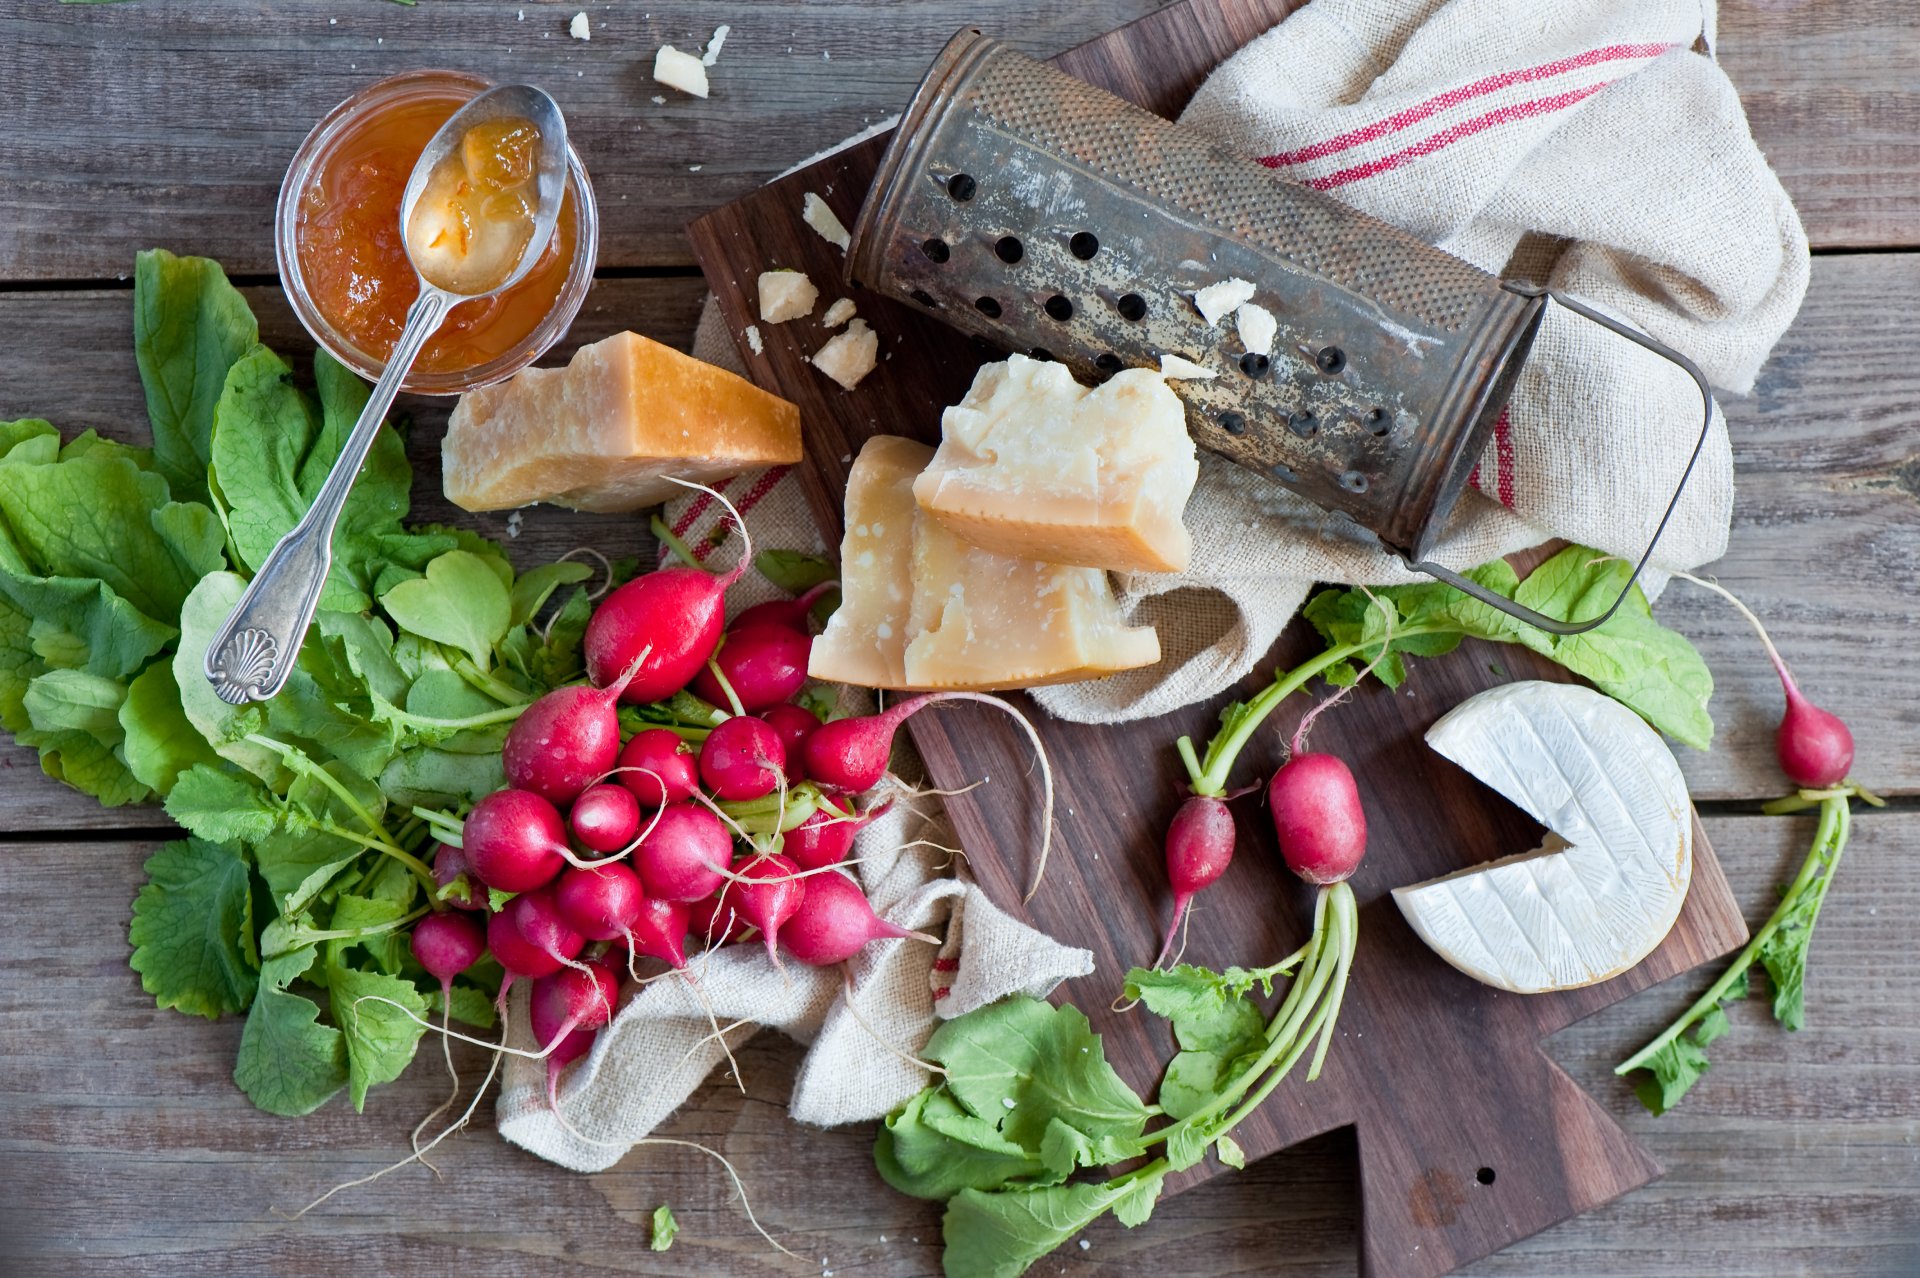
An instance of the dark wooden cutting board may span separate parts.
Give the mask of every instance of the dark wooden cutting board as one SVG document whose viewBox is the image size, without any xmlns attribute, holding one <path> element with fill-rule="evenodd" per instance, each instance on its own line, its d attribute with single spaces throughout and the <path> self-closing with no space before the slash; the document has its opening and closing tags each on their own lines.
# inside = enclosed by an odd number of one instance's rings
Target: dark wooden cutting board
<svg viewBox="0 0 1920 1278">
<path fill-rule="evenodd" d="M 1360 1154 L 1363 1273 L 1404 1278 L 1441 1274 L 1646 1183 L 1662 1169 L 1539 1049 L 1539 1039 L 1618 1000 L 1739 947 L 1747 929 L 1697 821 L 1693 889 L 1676 927 L 1654 955 L 1623 977 L 1587 989 L 1528 998 L 1490 989 L 1446 966 L 1411 932 L 1388 895 L 1391 888 L 1536 846 L 1542 831 L 1515 808 L 1425 747 L 1421 734 L 1441 713 L 1477 691 L 1519 678 L 1567 679 L 1565 671 L 1521 649 L 1470 642 L 1449 657 L 1420 662 L 1397 695 L 1372 684 L 1315 727 L 1314 747 L 1345 757 L 1357 776 L 1370 821 L 1370 856 L 1353 885 L 1363 905 L 1360 947 L 1334 1050 L 1319 1081 L 1294 1077 L 1234 1134 L 1254 1158 L 1339 1126 L 1356 1126 Z M 973 706 L 926 713 L 909 722 L 935 784 L 954 789 L 985 776 L 992 782 L 947 802 L 973 874 L 999 905 L 1066 942 L 1092 950 L 1097 971 L 1058 992 L 1088 1014 L 1122 1076 L 1148 1096 L 1176 1047 L 1158 1017 L 1109 1010 L 1127 966 L 1151 960 L 1169 908 L 1160 846 L 1166 823 L 1184 794 L 1184 774 L 1171 745 L 1184 732 L 1204 742 L 1229 695 L 1154 720 L 1098 728 L 1049 719 L 1020 697 L 1045 738 L 1058 785 L 1054 853 L 1041 892 L 1022 905 L 1040 832 L 1027 747 L 1000 716 Z M 822 527 L 837 541 L 846 473 L 863 440 L 878 432 L 938 441 L 940 408 L 959 399 L 980 363 L 1000 356 L 915 311 L 862 291 L 855 300 L 882 340 L 883 363 L 852 392 L 840 390 L 805 361 L 829 336 L 817 317 L 844 288 L 841 254 L 800 221 L 804 194 L 818 191 L 850 227 L 887 141 L 883 135 L 837 153 L 690 224 L 690 240 L 754 380 L 800 405 L 808 455 L 801 472 Z M 1056 65 L 1164 115 L 1174 115 L 1213 66 L 1296 7 L 1285 0 L 1185 0 L 1059 56 Z M 1312 895 L 1282 867 L 1266 814 L 1252 796 L 1237 802 L 1240 846 L 1229 874 L 1199 901 L 1185 958 L 1212 966 L 1268 963 L 1304 941 Z M 774 265 L 802 269 L 823 289 L 814 317 L 759 329 L 765 346 L 756 354 L 741 337 L 757 321 L 755 278 Z M 1235 778 L 1241 785 L 1269 776 L 1307 697 L 1297 697 L 1244 753 Z M 1237 695 L 1319 650 L 1311 629 L 1296 621 Z M 1170 1193 L 1223 1170 L 1211 1161 L 1177 1179 Z"/>
</svg>

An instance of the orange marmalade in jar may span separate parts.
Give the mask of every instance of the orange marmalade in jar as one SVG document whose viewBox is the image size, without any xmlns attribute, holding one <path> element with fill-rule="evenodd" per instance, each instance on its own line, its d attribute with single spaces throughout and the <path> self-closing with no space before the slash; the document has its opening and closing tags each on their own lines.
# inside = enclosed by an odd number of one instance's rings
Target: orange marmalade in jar
<svg viewBox="0 0 1920 1278">
<path fill-rule="evenodd" d="M 336 108 L 305 140 L 290 166 L 277 209 L 276 241 L 282 278 L 299 319 L 322 347 L 367 378 L 376 378 L 390 355 L 420 288 L 400 220 L 400 203 L 416 162 L 433 135 L 460 106 L 490 85 L 477 75 L 423 70 L 381 80 Z M 513 287 L 456 306 L 422 352 L 404 386 L 411 391 L 451 395 L 501 380 L 538 358 L 569 327 L 590 285 L 597 244 L 597 216 L 584 168 L 569 150 L 569 178 L 557 226 L 538 262 Z M 517 151 L 512 137 L 495 138 L 498 163 L 510 166 Z"/>
</svg>

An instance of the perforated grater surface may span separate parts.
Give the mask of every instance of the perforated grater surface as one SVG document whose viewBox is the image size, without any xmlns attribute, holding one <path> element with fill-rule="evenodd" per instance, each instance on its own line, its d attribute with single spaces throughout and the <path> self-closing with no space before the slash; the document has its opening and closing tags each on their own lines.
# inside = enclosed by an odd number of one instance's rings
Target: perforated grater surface
<svg viewBox="0 0 1920 1278">
<path fill-rule="evenodd" d="M 948 323 L 1006 349 L 1064 361 L 1083 380 L 1097 380 L 1127 367 L 1159 367 L 1162 354 L 1178 354 L 1216 372 L 1215 378 L 1176 381 L 1195 441 L 1364 526 L 1408 562 L 1541 627 L 1565 633 L 1598 626 L 1613 610 L 1572 626 L 1527 610 L 1428 560 L 1531 346 L 1549 294 L 1499 279 L 1398 229 L 1215 146 L 1210 140 L 967 29 L 948 42 L 905 111 L 854 229 L 846 263 L 850 281 L 926 307 Z M 1247 350 L 1232 319 L 1209 326 L 1192 298 L 1209 284 L 1246 279 L 1279 325 L 1269 354 Z M 1680 364 L 1709 395 L 1698 368 L 1654 340 L 1557 293 L 1553 299 Z"/>
</svg>

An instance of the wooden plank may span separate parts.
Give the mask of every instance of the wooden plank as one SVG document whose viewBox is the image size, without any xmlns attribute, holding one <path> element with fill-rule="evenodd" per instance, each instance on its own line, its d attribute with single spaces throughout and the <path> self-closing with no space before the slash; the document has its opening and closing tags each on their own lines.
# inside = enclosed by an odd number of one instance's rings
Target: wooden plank
<svg viewBox="0 0 1920 1278">
<path fill-rule="evenodd" d="M 1776 0 L 1730 0 L 1719 7 L 1719 59 L 1741 94 L 1754 136 L 1793 198 L 1816 248 L 1908 246 L 1920 243 L 1920 76 L 1920 10 L 1906 0 L 1854 0 L 1848 4 L 1780 3 Z"/>
<path fill-rule="evenodd" d="M 154 244 L 218 256 L 236 273 L 273 272 L 272 209 L 288 161 L 307 130 L 334 105 L 377 78 L 421 67 L 455 66 L 499 80 L 526 80 L 546 86 L 559 99 L 603 210 L 600 262 L 619 267 L 686 263 L 681 225 L 699 212 L 745 193 L 791 164 L 899 109 L 940 44 L 963 24 L 982 23 L 1035 52 L 1050 53 L 1151 10 L 1157 0 L 1090 0 L 1069 6 L 1032 5 L 1019 0 L 897 0 L 851 8 L 782 0 L 589 5 L 591 42 L 567 37 L 574 9 L 515 0 L 437 0 L 423 5 L 288 6 L 232 3 L 12 7 L 0 20 L 0 79 L 13 86 L 0 135 L 0 279 L 108 279 L 127 273 L 136 249 Z M 693 99 L 651 81 L 652 54 L 663 42 L 698 51 L 720 21 L 732 24 L 708 100 Z"/>
<path fill-rule="evenodd" d="M 154 243 L 221 256 L 237 272 L 273 270 L 268 222 L 284 166 L 307 128 L 334 104 L 377 77 L 421 66 L 455 65 L 494 77 L 534 80 L 558 92 L 605 210 L 601 261 L 623 267 L 688 261 L 679 228 L 692 215 L 741 195 L 807 155 L 899 109 L 939 44 L 961 25 L 977 24 L 1039 54 L 1064 48 L 1158 7 L 1155 0 L 1102 0 L 1037 6 L 1014 0 L 895 0 L 852 7 L 789 0 L 590 6 L 594 40 L 583 45 L 564 34 L 573 10 L 515 0 L 438 0 L 433 4 L 293 7 L 234 3 L 15 6 L 0 19 L 0 77 L 13 86 L 0 135 L 0 279 L 107 279 L 126 273 L 134 250 Z M 1745 97 L 1753 128 L 1800 205 L 1816 244 L 1859 246 L 1920 243 L 1920 89 L 1910 71 L 1920 56 L 1920 11 L 1900 0 L 1862 0 L 1844 7 L 1733 0 L 1721 9 L 1722 59 Z M 722 19 L 734 27 L 704 103 L 660 88 L 649 79 L 651 53 L 663 41 L 696 48 Z"/>
<path fill-rule="evenodd" d="M 760 1217 L 809 1267 L 772 1255 L 751 1231 L 713 1163 L 689 1149 L 641 1148 L 605 1174 L 576 1176 L 503 1144 L 485 1126 L 444 1146 L 442 1181 L 415 1167 L 341 1196 L 295 1224 L 274 1218 L 341 1180 L 370 1173 L 405 1152 L 406 1131 L 445 1095 L 437 1053 L 373 1095 L 363 1116 L 339 1099 L 308 1119 L 284 1120 L 254 1112 L 228 1079 L 240 1023 L 210 1024 L 154 1009 L 125 964 L 124 919 L 147 846 L 106 842 L 87 849 L 88 891 L 74 892 L 72 846 L 24 844 L 0 849 L 0 888 L 12 921 L 0 944 L 0 987 L 9 991 L 0 1050 L 0 1272 L 68 1273 L 103 1266 L 133 1275 L 332 1275 L 369 1262 L 395 1278 L 450 1273 L 690 1274 L 852 1273 L 929 1274 L 938 1271 L 938 1208 L 893 1194 L 871 1171 L 871 1125 L 800 1129 L 783 1112 L 799 1048 L 766 1034 L 741 1053 L 747 1095 L 710 1081 L 660 1134 L 708 1143 L 739 1163 Z M 1489 1278 L 1577 1278 L 1597 1274 L 1698 1278 L 1786 1272 L 1868 1276 L 1911 1273 L 1920 1188 L 1912 1098 L 1920 1088 L 1920 1029 L 1910 1012 L 1920 961 L 1907 936 L 1920 894 L 1906 868 L 1920 855 L 1920 812 L 1862 815 L 1814 944 L 1807 1029 L 1791 1036 L 1771 1025 L 1758 999 L 1733 1011 L 1735 1031 L 1713 1047 L 1714 1069 L 1674 1113 L 1654 1120 L 1609 1070 L 1707 984 L 1705 970 L 1616 1006 L 1552 1039 L 1548 1051 L 1668 1168 L 1667 1177 L 1609 1207 L 1561 1225 L 1464 1271 Z M 1273 1273 L 1350 1276 L 1356 1228 L 1356 1169 L 1351 1134 L 1339 1131 L 1183 1195 L 1133 1232 L 1104 1220 L 1036 1272 L 1070 1275 Z M 1754 919 L 1806 850 L 1811 819 L 1739 817 L 1707 821 L 1737 893 Z M 685 1232 L 669 1254 L 645 1248 L 645 1219 L 661 1202 L 672 1204 Z M 456 1057 L 472 1086 L 480 1057 L 464 1048 Z"/>
<path fill-rule="evenodd" d="M 68 437 L 90 427 L 111 438 L 143 444 L 151 439 L 131 343 L 131 290 L 100 290 L 51 293 L 0 293 L 0 395 L 0 420 L 36 415 L 52 420 Z M 411 517 L 419 521 L 457 522 L 505 543 L 523 568 L 548 561 L 582 544 L 612 555 L 633 554 L 650 542 L 643 518 L 612 518 L 544 508 L 526 514 L 511 537 L 506 513 L 475 515 L 456 509 L 441 496 L 439 446 L 452 400 L 404 395 L 399 408 L 413 420 L 407 450 L 415 472 Z M 628 328 L 684 349 L 690 343 L 705 285 L 696 278 L 600 280 L 594 287 L 570 333 L 545 361 L 562 363 L 576 347 Z M 13 830 L 101 830 L 152 827 L 166 823 L 163 814 L 146 806 L 104 810 L 93 798 L 44 777 L 37 755 L 0 734 L 0 804 Z M 261 340 L 290 359 L 306 378 L 313 348 L 277 287 L 250 287 L 243 290 L 261 324 Z"/>
</svg>

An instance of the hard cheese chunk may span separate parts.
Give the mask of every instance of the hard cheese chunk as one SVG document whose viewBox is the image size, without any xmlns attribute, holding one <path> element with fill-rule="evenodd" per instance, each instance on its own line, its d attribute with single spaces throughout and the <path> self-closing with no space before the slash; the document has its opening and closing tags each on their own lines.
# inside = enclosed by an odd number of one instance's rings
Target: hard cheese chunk
<svg viewBox="0 0 1920 1278">
<path fill-rule="evenodd" d="M 920 512 L 913 496 L 914 479 L 932 458 L 932 449 L 902 438 L 881 436 L 868 441 L 850 473 L 841 561 L 843 602 L 814 648 L 808 673 L 817 678 L 902 690 L 1001 689 L 1085 679 L 1157 662 L 1159 643 L 1152 629 L 1126 624 L 1103 571 L 998 555 L 969 545 Z"/>
<path fill-rule="evenodd" d="M 1678 764 L 1657 732 L 1619 702 L 1579 685 L 1529 681 L 1500 686 L 1471 698 L 1442 717 L 1427 733 L 1428 744 L 1549 827 L 1543 848 L 1393 891 L 1394 897 L 1416 932 L 1450 964 L 1492 986 L 1524 993 L 1566 989 L 1604 981 L 1636 965 L 1656 948 L 1677 919 L 1690 883 L 1692 818 L 1689 798 Z"/>
<path fill-rule="evenodd" d="M 1121 571 L 1179 572 L 1188 566 L 1192 546 L 1182 516 L 1199 468 L 1181 402 L 1158 375 L 1142 368 L 1122 371 L 1094 390 L 1079 385 L 1063 364 L 1016 356 L 981 368 L 962 403 L 945 411 L 941 448 L 913 489 L 921 508 L 965 541 L 998 554 Z"/>
<path fill-rule="evenodd" d="M 902 437 L 875 436 L 866 441 L 849 474 L 844 510 L 845 529 L 841 549 L 841 603 L 810 651 L 809 674 L 815 678 L 873 688 L 906 687 L 905 653 L 912 596 L 913 531 L 919 517 L 912 496 L 912 482 L 934 454 L 930 447 Z"/>
<path fill-rule="evenodd" d="M 731 373 L 628 331 L 580 349 L 564 369 L 525 369 L 506 382 L 465 394 L 454 409 L 443 448 L 443 484 L 448 500 L 472 512 L 547 502 L 593 512 L 622 512 L 653 505 L 682 490 L 662 476 L 708 481 L 757 467 L 797 463 L 802 456 L 798 409 Z"/>
</svg>

